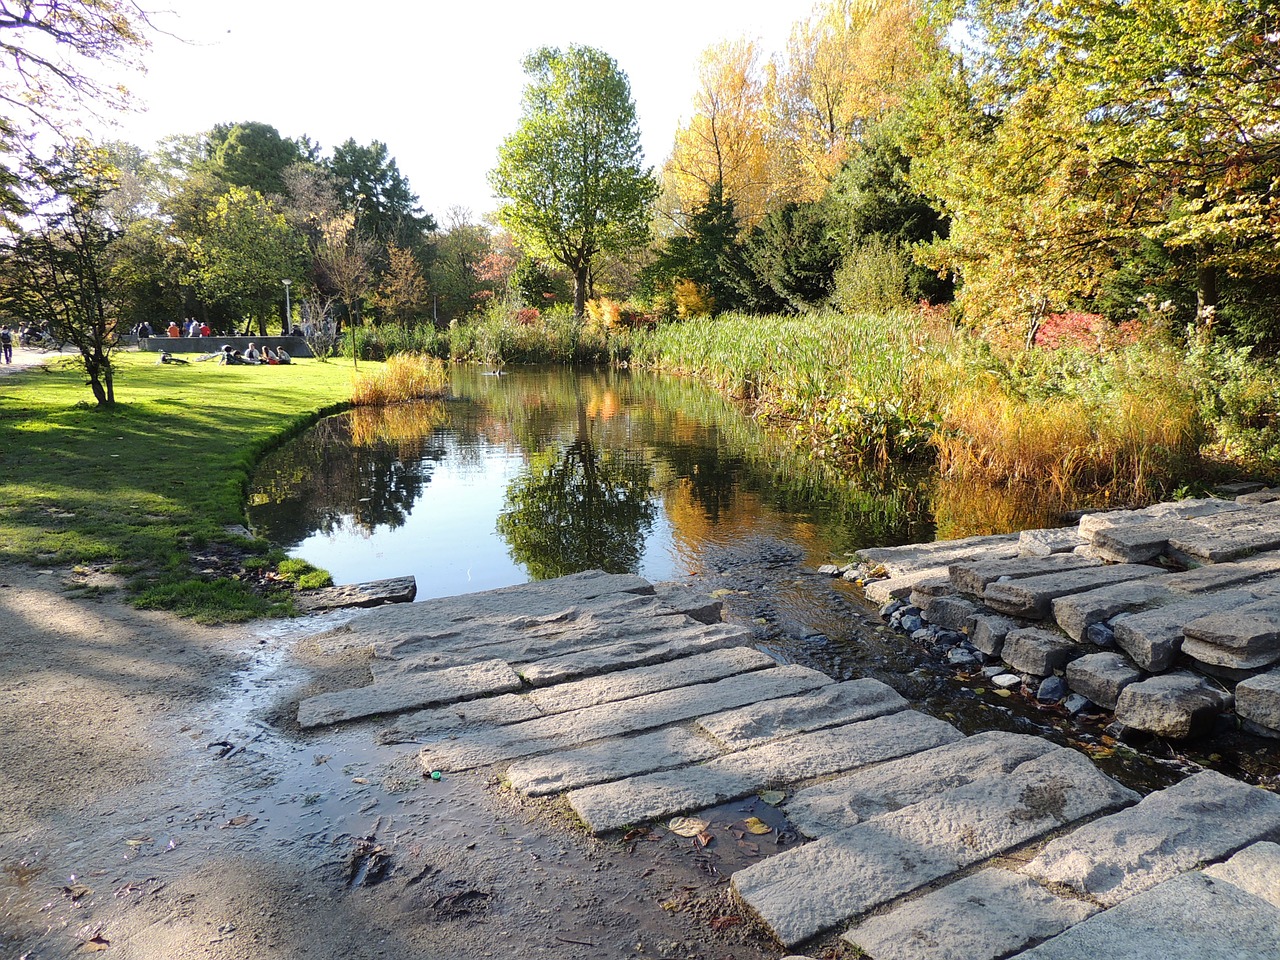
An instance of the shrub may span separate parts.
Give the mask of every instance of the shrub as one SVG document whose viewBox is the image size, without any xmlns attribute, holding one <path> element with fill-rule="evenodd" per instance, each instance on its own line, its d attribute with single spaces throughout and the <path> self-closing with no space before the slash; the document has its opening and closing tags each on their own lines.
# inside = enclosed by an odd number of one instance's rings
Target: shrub
<svg viewBox="0 0 1280 960">
<path fill-rule="evenodd" d="M 847 255 L 835 275 L 834 301 L 838 308 L 847 313 L 863 312 L 882 313 L 906 306 L 911 263 L 909 254 L 899 246 L 874 236 Z"/>
<path fill-rule="evenodd" d="M 384 366 L 359 372 L 353 386 L 352 403 L 357 406 L 377 405 L 442 396 L 448 391 L 448 375 L 444 362 L 438 358 L 415 354 L 396 354 L 389 358 Z"/>
</svg>

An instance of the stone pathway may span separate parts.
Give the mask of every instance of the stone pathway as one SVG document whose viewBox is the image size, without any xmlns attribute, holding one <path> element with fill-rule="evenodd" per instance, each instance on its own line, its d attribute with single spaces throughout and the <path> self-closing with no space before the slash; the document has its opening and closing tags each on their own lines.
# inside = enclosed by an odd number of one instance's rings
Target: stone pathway
<svg viewBox="0 0 1280 960">
<path fill-rule="evenodd" d="M 493 767 L 514 789 L 531 796 L 560 796 L 593 834 L 653 824 L 769 790 L 804 841 L 790 844 L 734 873 L 730 884 L 744 908 L 762 921 L 784 948 L 839 941 L 867 957 L 990 960 L 1016 954 L 1072 960 L 1138 956 L 1272 958 L 1280 954 L 1280 809 L 1280 796 L 1208 771 L 1143 798 L 1102 774 L 1085 755 L 1034 737 L 995 731 L 966 737 L 946 722 L 917 712 L 889 686 L 869 678 L 838 682 L 806 667 L 779 664 L 753 646 L 750 632 L 719 622 L 716 602 L 683 588 L 651 585 L 639 578 L 590 572 L 543 583 L 369 611 L 317 639 L 323 648 L 373 650 L 371 685 L 303 700 L 298 718 L 312 728 L 373 717 L 379 741 L 414 742 L 424 773 Z M 969 562 L 1002 565 L 969 574 L 988 589 L 1013 570 L 1039 576 L 1006 537 L 964 543 Z M 1073 576 L 1105 567 L 1085 557 L 1083 562 L 1052 561 L 1054 574 Z M 944 548 L 929 544 L 920 570 L 936 570 Z M 1109 580 L 1107 590 L 1171 574 Z"/>
</svg>

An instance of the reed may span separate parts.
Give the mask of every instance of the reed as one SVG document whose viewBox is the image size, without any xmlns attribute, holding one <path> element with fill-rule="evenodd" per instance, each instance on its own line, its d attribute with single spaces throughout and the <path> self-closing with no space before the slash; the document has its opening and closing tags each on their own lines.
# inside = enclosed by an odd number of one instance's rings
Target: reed
<svg viewBox="0 0 1280 960">
<path fill-rule="evenodd" d="M 448 374 L 445 362 L 436 357 L 410 353 L 392 355 L 385 363 L 371 370 L 367 368 L 358 372 L 353 381 L 351 403 L 356 406 L 371 406 L 442 397 L 448 393 Z"/>
</svg>

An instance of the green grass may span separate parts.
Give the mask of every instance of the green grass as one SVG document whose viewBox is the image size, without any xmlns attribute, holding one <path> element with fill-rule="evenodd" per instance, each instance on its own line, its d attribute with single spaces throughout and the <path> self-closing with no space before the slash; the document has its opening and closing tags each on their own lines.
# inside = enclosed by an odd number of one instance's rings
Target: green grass
<svg viewBox="0 0 1280 960">
<path fill-rule="evenodd" d="M 243 503 L 249 475 L 261 453 L 327 412 L 345 405 L 351 394 L 351 371 L 346 365 L 303 360 L 287 366 L 224 367 L 213 361 L 183 365 L 159 365 L 151 354 L 119 354 L 115 408 L 99 410 L 75 367 L 65 363 L 0 378 L 0 559 L 38 565 L 103 564 L 129 576 L 138 605 L 168 609 L 204 621 L 241 620 L 287 609 L 287 604 L 260 596 L 235 577 L 193 574 L 192 557 L 212 553 L 267 553 L 269 545 L 228 534 L 223 527 L 244 523 Z"/>
</svg>

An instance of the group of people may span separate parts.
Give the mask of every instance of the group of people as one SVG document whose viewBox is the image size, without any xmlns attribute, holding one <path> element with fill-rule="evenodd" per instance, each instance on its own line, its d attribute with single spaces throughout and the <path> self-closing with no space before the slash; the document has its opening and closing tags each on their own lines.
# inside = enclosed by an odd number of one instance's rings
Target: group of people
<svg viewBox="0 0 1280 960">
<path fill-rule="evenodd" d="M 244 352 L 234 349 L 228 344 L 224 344 L 221 349 L 219 363 L 228 365 L 239 364 L 257 365 L 262 364 L 274 365 L 289 364 L 292 359 L 282 346 L 273 350 L 269 345 L 260 350 L 251 342 Z"/>
<path fill-rule="evenodd" d="M 189 337 L 208 337 L 213 335 L 212 331 L 207 322 L 202 322 L 192 318 L 183 326 L 179 326 L 176 320 L 170 322 L 167 332 L 168 337 L 172 338 Z"/>
</svg>

